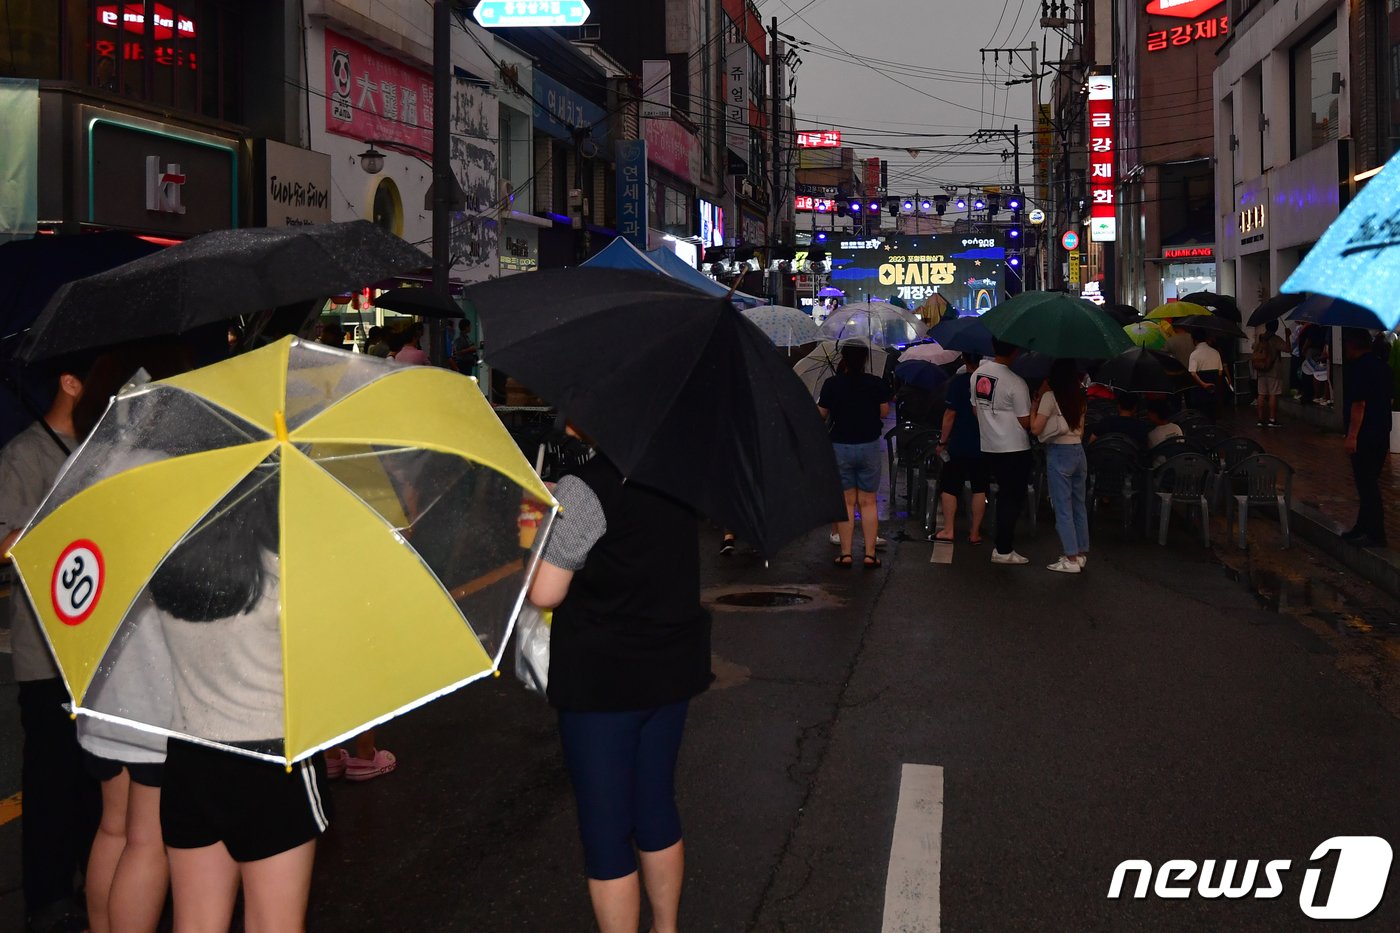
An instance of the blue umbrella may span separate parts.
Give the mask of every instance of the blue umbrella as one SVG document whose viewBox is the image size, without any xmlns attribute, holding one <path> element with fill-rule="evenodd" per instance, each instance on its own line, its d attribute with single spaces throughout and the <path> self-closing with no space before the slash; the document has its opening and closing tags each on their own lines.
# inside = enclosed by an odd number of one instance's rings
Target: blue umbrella
<svg viewBox="0 0 1400 933">
<path fill-rule="evenodd" d="M 1288 293 L 1311 292 L 1340 298 L 1375 312 L 1385 330 L 1392 328 L 1400 321 L 1400 306 L 1395 299 L 1400 286 L 1400 233 L 1395 220 L 1400 212 L 1400 159 L 1393 156 L 1380 173 L 1369 181 L 1360 193 L 1331 225 L 1280 289 Z"/>
<path fill-rule="evenodd" d="M 930 331 L 929 336 L 947 349 L 977 354 L 981 356 L 993 356 L 992 335 L 977 317 L 962 317 L 945 320 Z"/>
<path fill-rule="evenodd" d="M 1389 329 L 1373 311 L 1345 300 L 1332 298 L 1325 295 L 1313 295 L 1301 303 L 1289 316 L 1291 322 L 1305 322 L 1323 325 L 1361 328 L 1375 330 Z"/>
<path fill-rule="evenodd" d="M 894 370 L 895 377 L 905 384 L 926 390 L 935 391 L 948 381 L 948 375 L 942 368 L 930 362 L 922 360 L 908 360 L 898 363 Z"/>
</svg>

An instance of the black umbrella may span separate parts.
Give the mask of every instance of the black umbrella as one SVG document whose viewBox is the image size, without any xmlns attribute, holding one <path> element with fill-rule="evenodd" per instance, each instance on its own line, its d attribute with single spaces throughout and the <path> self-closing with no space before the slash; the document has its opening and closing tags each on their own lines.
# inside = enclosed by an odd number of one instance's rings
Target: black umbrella
<svg viewBox="0 0 1400 933">
<path fill-rule="evenodd" d="M 66 353 L 151 337 L 182 334 L 198 327 L 251 312 L 295 304 L 342 293 L 426 266 L 427 255 L 367 220 L 344 223 L 273 228 L 249 228 L 211 232 L 125 265 L 69 283 L 57 292 L 32 327 L 17 356 L 23 361 L 35 361 Z"/>
<path fill-rule="evenodd" d="M 978 317 L 961 317 L 946 320 L 934 327 L 929 333 L 929 337 L 934 338 L 943 348 L 985 356 L 993 356 L 992 335 Z"/>
<path fill-rule="evenodd" d="M 1126 304 L 1118 303 L 1105 306 L 1103 310 L 1111 317 L 1121 325 L 1125 326 L 1141 320 L 1141 314 L 1136 307 Z"/>
<path fill-rule="evenodd" d="M 1194 331 L 1243 339 L 1245 335 L 1239 324 L 1224 317 L 1213 315 L 1196 315 L 1180 319 L 1173 325 L 1177 329 L 1184 329 L 1189 332 Z"/>
<path fill-rule="evenodd" d="M 0 283 L 5 283 L 0 298 L 0 359 L 18 349 L 24 334 L 60 287 L 73 280 L 101 272 L 159 251 L 162 247 L 131 234 L 111 231 L 89 234 L 67 235 L 42 235 L 0 244 Z"/>
<path fill-rule="evenodd" d="M 1134 392 L 1173 393 L 1188 389 L 1196 385 L 1182 364 L 1171 355 L 1160 351 L 1139 347 L 1135 347 L 1099 365 L 1093 376 L 1093 382 L 1119 390 Z"/>
<path fill-rule="evenodd" d="M 1241 319 L 1238 303 L 1234 297 L 1222 295 L 1208 291 L 1198 291 L 1184 296 L 1179 300 L 1197 304 L 1207 308 L 1215 315 L 1236 321 Z"/>
<path fill-rule="evenodd" d="M 399 313 L 432 318 L 444 318 L 463 317 L 463 311 L 452 299 L 438 296 L 436 292 L 428 288 L 405 286 L 386 291 L 373 300 L 373 304 L 380 308 Z"/>
<path fill-rule="evenodd" d="M 1281 318 L 1302 303 L 1306 296 L 1305 294 L 1278 294 L 1268 299 L 1257 307 L 1248 319 L 1247 326 L 1260 326 Z"/>
<path fill-rule="evenodd" d="M 766 555 L 815 526 L 847 517 L 830 440 L 809 393 L 765 335 L 722 298 L 707 296 L 683 284 L 646 272 L 577 268 L 508 277 L 470 287 L 466 292 L 479 314 L 489 363 L 519 380 L 554 405 L 583 430 L 629 479 L 680 499 L 726 525 Z"/>
</svg>

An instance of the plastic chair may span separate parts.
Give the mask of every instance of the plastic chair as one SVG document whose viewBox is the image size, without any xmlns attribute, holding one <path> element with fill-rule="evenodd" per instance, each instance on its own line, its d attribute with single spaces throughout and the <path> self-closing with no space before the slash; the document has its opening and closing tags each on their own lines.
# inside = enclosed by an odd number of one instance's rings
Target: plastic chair
<svg viewBox="0 0 1400 933">
<path fill-rule="evenodd" d="M 1130 527 L 1138 494 L 1141 490 L 1142 468 L 1140 454 L 1130 440 L 1125 446 L 1106 436 L 1093 443 L 1087 450 L 1088 464 L 1087 490 L 1086 494 L 1089 516 L 1093 519 L 1097 514 L 1102 500 L 1118 499 L 1123 503 L 1122 527 L 1125 531 Z"/>
<path fill-rule="evenodd" d="M 1170 420 L 1182 427 L 1188 423 L 1197 423 L 1208 422 L 1206 415 L 1202 412 L 1198 410 L 1189 408 L 1184 408 L 1175 414 Z"/>
<path fill-rule="evenodd" d="M 1254 455 L 1264 453 L 1264 449 L 1260 443 L 1251 438 L 1243 437 L 1230 437 L 1221 441 L 1209 450 L 1209 455 L 1219 466 L 1222 474 L 1228 474 L 1243 461 Z"/>
<path fill-rule="evenodd" d="M 895 452 L 897 466 L 903 469 L 905 477 L 905 496 L 907 509 L 913 510 L 918 486 L 916 479 L 923 467 L 927 455 L 939 443 L 940 431 L 924 428 L 916 428 L 903 438 L 897 438 Z M 891 471 L 891 485 L 890 496 L 892 507 L 896 496 L 896 474 Z"/>
<path fill-rule="evenodd" d="M 1279 457 L 1258 452 L 1237 464 L 1230 472 L 1230 480 L 1239 482 L 1232 497 L 1239 519 L 1238 548 L 1247 548 L 1247 529 L 1248 511 L 1251 506 L 1277 507 L 1283 538 L 1282 548 L 1287 549 L 1292 544 L 1289 520 L 1293 468 Z M 1233 516 L 1230 523 L 1233 529 Z"/>
<path fill-rule="evenodd" d="M 1196 453 L 1183 453 L 1172 457 L 1152 470 L 1146 522 L 1146 530 L 1150 533 L 1154 504 L 1159 512 L 1159 545 L 1165 546 L 1172 506 L 1178 504 L 1195 507 L 1201 509 L 1201 521 L 1204 546 L 1210 547 L 1210 499 L 1214 489 L 1215 467 L 1206 456 Z"/>
<path fill-rule="evenodd" d="M 1149 464 L 1158 465 L 1165 460 L 1183 454 L 1196 454 L 1206 456 L 1207 448 L 1194 439 L 1182 436 L 1173 436 L 1163 440 L 1149 450 L 1147 455 Z"/>
<path fill-rule="evenodd" d="M 1193 423 L 1182 426 L 1184 436 L 1189 440 L 1195 441 L 1205 450 L 1209 450 L 1230 437 L 1228 432 L 1216 425 L 1206 422 Z"/>
</svg>

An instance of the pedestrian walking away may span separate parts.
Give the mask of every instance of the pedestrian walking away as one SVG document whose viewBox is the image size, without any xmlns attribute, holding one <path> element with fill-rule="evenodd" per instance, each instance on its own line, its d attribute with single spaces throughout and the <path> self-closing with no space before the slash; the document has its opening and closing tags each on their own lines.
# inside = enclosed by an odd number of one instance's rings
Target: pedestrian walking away
<svg viewBox="0 0 1400 933">
<path fill-rule="evenodd" d="M 1386 547 L 1387 541 L 1379 479 L 1389 451 L 1394 383 L 1390 365 L 1372 352 L 1372 337 L 1366 330 L 1346 327 L 1343 331 L 1343 346 L 1346 362 L 1343 379 L 1343 415 L 1346 451 L 1350 455 L 1358 500 L 1357 522 L 1342 536 L 1348 540 L 1367 547 Z"/>
<path fill-rule="evenodd" d="M 1083 443 L 1085 414 L 1087 403 L 1080 376 L 1074 360 L 1060 359 L 1053 364 L 1046 386 L 1040 392 L 1032 419 L 1032 430 L 1046 447 L 1046 467 L 1050 493 L 1056 517 L 1056 528 L 1062 543 L 1062 556 L 1046 568 L 1052 571 L 1063 573 L 1080 573 L 1087 564 L 1089 547 L 1086 494 L 1088 465 Z"/>
<path fill-rule="evenodd" d="M 675 500 L 625 478 L 602 452 L 560 481 L 554 493 L 562 508 L 528 597 L 536 606 L 553 609 L 547 696 L 557 711 L 566 767 L 575 794 L 586 876 L 596 921 L 602 933 L 636 933 L 643 883 L 650 903 L 655 933 L 676 933 L 684 871 L 683 833 L 674 797 L 674 777 L 689 701 L 710 684 L 710 618 L 700 601 L 698 516 Z"/>
<path fill-rule="evenodd" d="M 997 484 L 995 545 L 990 561 L 1000 564 L 1025 564 L 1029 561 L 1014 550 L 1015 528 L 1026 500 L 1026 490 L 1031 468 L 1030 438 L 1031 400 L 1027 383 L 1010 368 L 1019 349 L 998 339 L 993 342 L 995 359 L 982 362 L 973 375 L 972 388 L 979 428 L 981 449 L 991 475 Z"/>
</svg>

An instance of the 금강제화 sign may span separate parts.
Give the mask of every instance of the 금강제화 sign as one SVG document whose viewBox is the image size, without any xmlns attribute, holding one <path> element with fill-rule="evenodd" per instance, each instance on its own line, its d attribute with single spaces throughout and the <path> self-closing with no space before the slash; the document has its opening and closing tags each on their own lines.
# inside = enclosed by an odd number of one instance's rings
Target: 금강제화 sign
<svg viewBox="0 0 1400 933">
<path fill-rule="evenodd" d="M 582 0 L 481 0 L 474 10 L 474 18 L 482 27 L 559 27 L 584 25 L 590 13 L 590 7 Z"/>
</svg>

